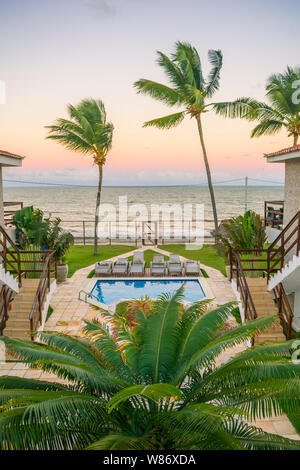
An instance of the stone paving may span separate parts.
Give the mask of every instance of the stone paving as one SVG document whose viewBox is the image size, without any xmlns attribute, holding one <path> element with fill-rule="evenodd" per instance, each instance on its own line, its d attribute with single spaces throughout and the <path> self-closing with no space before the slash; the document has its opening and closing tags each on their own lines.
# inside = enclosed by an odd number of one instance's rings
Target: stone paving
<svg viewBox="0 0 300 470">
<path fill-rule="evenodd" d="M 95 265 L 92 265 L 79 270 L 63 283 L 59 284 L 53 294 L 50 303 L 54 310 L 47 322 L 44 330 L 61 332 L 75 336 L 81 336 L 84 324 L 84 320 L 93 320 L 97 315 L 92 306 L 78 299 L 79 290 L 86 290 L 91 280 L 86 278 Z M 220 304 L 236 300 L 229 281 L 225 278 L 221 272 L 211 267 L 201 264 L 201 266 L 208 273 L 209 278 L 205 279 L 214 297 L 213 304 Z M 46 373 L 39 370 L 31 370 L 26 365 L 17 363 L 5 363 L 0 365 L 0 376 L 6 375 L 54 381 L 58 381 L 56 375 Z M 275 434 L 279 434 L 294 439 L 300 439 L 294 428 L 286 416 L 258 420 L 254 424 L 264 430 Z M 222 354 L 219 359 L 219 363 L 224 363 L 234 354 L 242 350 L 247 346 L 243 345 Z M 170 253 L 156 247 L 145 247 L 137 249 L 138 251 L 145 250 L 150 248 L 157 252 L 168 256 Z M 137 250 L 136 248 L 129 252 L 118 257 L 109 259 L 113 261 L 120 257 L 129 257 Z M 186 259 L 181 257 L 182 262 Z"/>
</svg>

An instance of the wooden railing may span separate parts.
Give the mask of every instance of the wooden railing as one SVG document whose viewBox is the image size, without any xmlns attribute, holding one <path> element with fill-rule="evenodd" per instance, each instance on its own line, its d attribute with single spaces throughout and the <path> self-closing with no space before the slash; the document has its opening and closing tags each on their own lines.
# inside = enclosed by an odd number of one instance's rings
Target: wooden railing
<svg viewBox="0 0 300 470">
<path fill-rule="evenodd" d="M 230 279 L 237 278 L 237 287 L 239 288 L 243 302 L 250 310 L 250 317 L 253 318 L 256 313 L 251 296 L 249 302 L 249 290 L 246 277 L 244 272 L 250 272 L 263 277 L 266 275 L 268 280 L 270 279 L 272 274 L 275 273 L 283 268 L 288 259 L 287 255 L 298 255 L 300 251 L 300 210 L 292 219 L 268 248 L 261 250 L 234 250 L 230 247 L 229 253 L 230 261 Z M 282 283 L 279 283 L 273 290 L 275 300 L 278 308 L 278 312 L 286 332 L 287 339 L 291 338 L 292 331 L 293 311 L 290 304 Z"/>
<path fill-rule="evenodd" d="M 8 316 L 9 306 L 13 296 L 13 293 L 11 289 L 4 285 L 1 287 L 0 296 L 0 336 L 3 335 L 3 331 L 6 325 L 7 319 L 8 321 Z"/>
<path fill-rule="evenodd" d="M 4 222 L 5 226 L 8 226 L 13 224 L 13 217 L 16 211 L 22 209 L 24 206 L 23 202 L 9 201 L 5 201 L 3 202 L 4 210 Z M 11 209 L 6 209 L 8 207 Z M 10 208 L 15 207 L 12 209 Z"/>
<path fill-rule="evenodd" d="M 0 252 L 1 262 L 5 271 L 8 272 L 17 278 L 19 287 L 22 287 L 22 278 L 40 278 L 36 294 L 30 314 L 29 319 L 31 329 L 35 330 L 41 318 L 41 311 L 52 277 L 56 277 L 56 263 L 54 255 L 55 250 L 19 250 L 18 248 L 2 226 L 0 226 Z M 2 335 L 9 313 L 9 304 L 13 296 L 13 292 L 8 287 L 2 286 L 6 288 L 0 291 L 0 335 Z"/>
<path fill-rule="evenodd" d="M 286 293 L 282 283 L 278 283 L 273 290 L 274 296 L 278 309 L 279 316 L 282 322 L 288 341 L 292 336 L 292 330 L 293 312 L 291 307 Z"/>
<path fill-rule="evenodd" d="M 51 277 L 51 265 L 53 265 L 55 251 L 51 251 L 47 256 L 44 262 L 43 269 L 40 277 L 40 281 L 37 290 L 29 318 L 30 323 L 31 337 L 32 341 L 34 339 L 33 332 L 37 330 L 38 326 L 42 323 L 42 311 L 44 303 L 46 299 L 47 294 L 50 289 Z"/>
<path fill-rule="evenodd" d="M 240 258 L 237 252 L 231 248 L 230 249 L 231 273 L 231 279 L 236 278 L 236 284 L 240 294 L 244 309 L 245 320 L 253 320 L 257 318 L 257 314 L 251 294 L 249 289 L 244 270 L 241 263 Z M 233 271 L 233 266 L 236 268 Z"/>
<path fill-rule="evenodd" d="M 4 229 L 4 228 L 0 226 L 0 255 L 4 270 L 15 274 L 18 280 L 19 287 L 21 287 L 22 283 L 21 258 L 20 251 Z"/>
<path fill-rule="evenodd" d="M 285 263 L 287 260 L 287 254 L 294 255 L 292 254 L 298 255 L 300 251 L 300 210 L 291 220 L 269 247 L 268 249 L 267 268 L 268 280 L 274 271 L 275 268 L 275 272 L 283 268 Z M 280 265 L 278 268 L 278 258 L 280 258 Z"/>
<path fill-rule="evenodd" d="M 300 211 L 299 211 L 268 248 L 258 250 L 256 249 L 239 249 L 235 250 L 238 255 L 244 272 L 254 273 L 258 276 L 267 276 L 268 280 L 270 279 L 271 275 L 282 269 L 288 260 L 287 255 L 299 254 L 300 250 Z M 231 269 L 232 274 L 236 269 L 234 259 L 230 255 Z"/>
</svg>

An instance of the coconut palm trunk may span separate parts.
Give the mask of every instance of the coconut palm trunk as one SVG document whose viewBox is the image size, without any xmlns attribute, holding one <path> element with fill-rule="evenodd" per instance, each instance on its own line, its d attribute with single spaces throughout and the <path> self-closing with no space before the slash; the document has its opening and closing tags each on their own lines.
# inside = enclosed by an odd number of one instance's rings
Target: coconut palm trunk
<svg viewBox="0 0 300 470">
<path fill-rule="evenodd" d="M 96 202 L 95 218 L 94 237 L 94 254 L 97 255 L 98 253 L 98 233 L 99 215 L 101 199 L 102 184 L 103 176 L 103 167 L 100 163 L 98 166 L 99 176 L 97 193 Z"/>
<path fill-rule="evenodd" d="M 215 236 L 219 235 L 218 234 L 218 220 L 216 204 L 215 199 L 214 190 L 211 177 L 211 173 L 207 155 L 204 139 L 201 119 L 201 115 L 200 114 L 196 116 L 196 117 L 199 135 L 202 149 L 203 153 L 203 157 L 205 165 L 209 190 L 210 194 L 214 220 L 215 230 Z"/>
<path fill-rule="evenodd" d="M 216 203 L 209 164 L 204 139 L 201 118 L 202 113 L 207 113 L 210 109 L 213 103 L 207 103 L 207 99 L 210 99 L 219 88 L 220 73 L 222 66 L 223 57 L 220 50 L 209 50 L 208 55 L 209 61 L 211 65 L 211 69 L 207 79 L 204 79 L 200 58 L 196 49 L 188 43 L 177 42 L 175 46 L 175 53 L 170 57 L 158 50 L 158 63 L 164 70 L 168 78 L 169 85 L 162 84 L 148 79 L 141 79 L 136 81 L 134 85 L 139 93 L 149 95 L 153 98 L 171 107 L 183 107 L 180 111 L 145 122 L 143 127 L 153 126 L 162 129 L 169 129 L 178 125 L 188 116 L 197 120 L 198 129 L 206 171 L 213 213 L 215 230 L 215 236 L 218 236 L 218 221 Z"/>
</svg>

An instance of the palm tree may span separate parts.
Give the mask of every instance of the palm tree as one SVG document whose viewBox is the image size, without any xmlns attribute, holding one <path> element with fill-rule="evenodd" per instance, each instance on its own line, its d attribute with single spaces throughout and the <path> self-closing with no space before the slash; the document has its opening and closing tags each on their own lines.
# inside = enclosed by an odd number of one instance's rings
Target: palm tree
<svg viewBox="0 0 300 470">
<path fill-rule="evenodd" d="M 294 68 L 288 67 L 284 73 L 274 74 L 268 79 L 266 87 L 266 96 L 270 102 L 270 105 L 248 97 L 243 97 L 231 102 L 216 103 L 214 106 L 215 111 L 222 116 L 232 118 L 243 118 L 252 121 L 260 121 L 252 131 L 251 137 L 258 137 L 264 135 L 273 135 L 284 128 L 288 131 L 288 136 L 293 138 L 293 146 L 297 145 L 298 140 L 300 133 L 300 101 L 297 97 L 297 86 L 299 89 L 300 77 L 300 68 Z"/>
<path fill-rule="evenodd" d="M 103 167 L 106 161 L 107 154 L 112 145 L 113 129 L 113 124 L 106 121 L 106 112 L 102 100 L 86 99 L 80 102 L 77 106 L 67 105 L 70 120 L 61 118 L 57 119 L 54 125 L 46 126 L 49 131 L 48 139 L 56 140 L 67 148 L 71 150 L 80 152 L 86 155 L 91 155 L 95 164 L 98 168 L 99 174 L 95 216 L 94 239 L 94 255 L 98 254 L 98 236 L 97 232 L 98 226 L 103 174 Z"/>
<path fill-rule="evenodd" d="M 199 55 L 196 49 L 187 43 L 177 42 L 175 48 L 175 53 L 170 57 L 159 51 L 157 52 L 158 56 L 158 64 L 162 67 L 169 79 L 170 87 L 147 79 L 141 79 L 136 81 L 134 85 L 139 93 L 147 94 L 171 107 L 176 106 L 183 106 L 184 109 L 176 113 L 152 120 L 144 123 L 144 127 L 150 126 L 154 126 L 161 129 L 167 129 L 179 125 L 183 120 L 186 115 L 196 119 L 199 136 L 203 154 L 214 217 L 215 233 L 218 234 L 218 221 L 216 204 L 210 169 L 204 139 L 202 124 L 202 115 L 209 111 L 210 104 L 205 100 L 212 97 L 215 92 L 219 87 L 219 81 L 223 58 L 220 50 L 209 50 L 208 57 L 212 67 L 207 80 L 204 79 Z"/>
<path fill-rule="evenodd" d="M 108 320 L 87 322 L 85 328 L 86 338 L 76 339 L 60 333 L 42 332 L 37 343 L 3 337 L 7 350 L 15 357 L 31 366 L 56 375 L 63 383 L 4 376 L 0 378 L 0 449 L 105 449 L 109 450 L 218 449 L 300 449 L 300 442 L 273 435 L 247 424 L 245 419 L 254 419 L 281 413 L 282 406 L 288 412 L 299 410 L 300 402 L 299 384 L 300 366 L 291 362 L 291 343 L 269 344 L 247 349 L 224 364 L 216 360 L 221 353 L 253 337 L 257 332 L 269 327 L 274 318 L 263 318 L 226 330 L 224 326 L 233 308 L 231 302 L 208 311 L 209 301 L 204 300 L 183 308 L 183 286 L 172 295 L 164 294 L 155 302 L 151 316 L 135 310 L 137 325 L 125 328 L 119 321 L 114 326 L 114 316 Z"/>
</svg>

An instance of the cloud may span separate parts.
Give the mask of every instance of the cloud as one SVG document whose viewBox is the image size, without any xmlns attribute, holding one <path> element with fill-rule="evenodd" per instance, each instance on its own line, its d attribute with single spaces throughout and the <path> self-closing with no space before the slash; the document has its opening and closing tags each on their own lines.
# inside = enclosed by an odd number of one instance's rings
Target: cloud
<svg viewBox="0 0 300 470">
<path fill-rule="evenodd" d="M 110 0 L 88 0 L 87 5 L 93 9 L 95 11 L 102 17 L 109 17 L 111 18 L 115 16 L 117 11 L 115 7 L 110 4 Z"/>
</svg>

